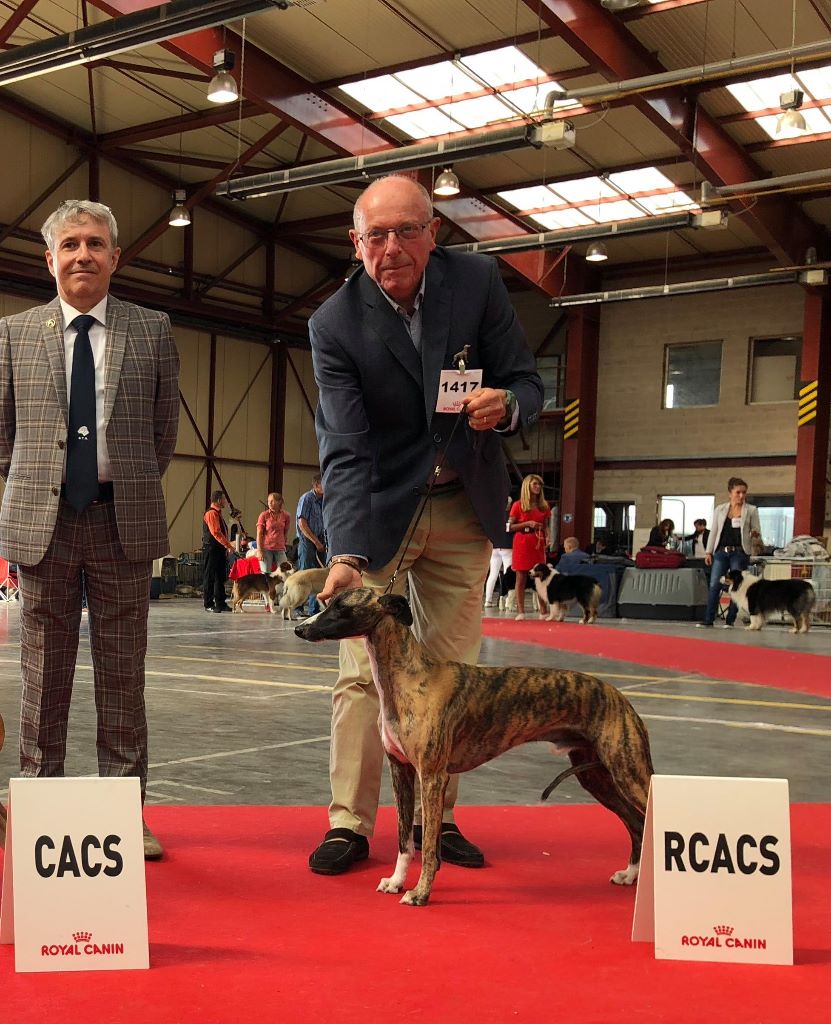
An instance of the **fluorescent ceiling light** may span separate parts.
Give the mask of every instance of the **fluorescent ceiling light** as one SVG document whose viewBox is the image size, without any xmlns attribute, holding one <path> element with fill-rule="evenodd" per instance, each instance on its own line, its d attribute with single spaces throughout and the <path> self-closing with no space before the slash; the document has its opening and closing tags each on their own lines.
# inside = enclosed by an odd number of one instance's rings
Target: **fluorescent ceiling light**
<svg viewBox="0 0 831 1024">
<path fill-rule="evenodd" d="M 288 0 L 173 0 L 159 6 L 125 15 L 62 35 L 11 49 L 0 55 L 0 86 L 81 64 L 162 41 L 200 29 L 215 26 L 265 10 L 285 10 L 289 5 Z"/>
</svg>

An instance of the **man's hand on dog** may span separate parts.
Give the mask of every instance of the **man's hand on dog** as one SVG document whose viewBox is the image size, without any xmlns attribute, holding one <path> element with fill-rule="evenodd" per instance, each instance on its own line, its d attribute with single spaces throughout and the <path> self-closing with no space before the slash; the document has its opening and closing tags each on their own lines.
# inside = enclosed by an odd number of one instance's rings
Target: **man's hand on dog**
<svg viewBox="0 0 831 1024">
<path fill-rule="evenodd" d="M 359 588 L 363 585 L 361 574 L 346 563 L 336 563 L 330 568 L 325 587 L 318 595 L 318 599 L 323 602 L 327 602 L 336 595 L 346 590 Z"/>
<path fill-rule="evenodd" d="M 507 397 L 504 389 L 483 388 L 478 390 L 468 399 L 463 402 L 471 429 L 479 431 L 493 429 L 506 419 L 506 407 Z"/>
</svg>

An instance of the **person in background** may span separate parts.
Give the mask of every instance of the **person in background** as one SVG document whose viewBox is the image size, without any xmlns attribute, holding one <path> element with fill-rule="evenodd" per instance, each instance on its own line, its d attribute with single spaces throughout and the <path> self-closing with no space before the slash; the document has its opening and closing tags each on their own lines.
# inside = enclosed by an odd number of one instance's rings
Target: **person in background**
<svg viewBox="0 0 831 1024">
<path fill-rule="evenodd" d="M 392 593 L 409 594 L 414 634 L 433 658 L 477 664 L 481 642 L 481 597 L 492 544 L 502 539 L 509 482 L 499 433 L 510 434 L 537 421 L 542 403 L 542 383 L 494 258 L 460 253 L 435 245 L 439 225 L 429 193 L 411 177 L 389 176 L 373 181 L 357 199 L 351 238 L 362 267 L 310 317 L 309 333 L 319 398 L 316 421 L 326 493 L 325 511 L 330 570 L 322 600 L 362 584 L 382 595 L 400 562 Z M 330 829 L 308 860 L 312 872 L 337 875 L 368 856 L 378 805 L 384 756 L 379 727 L 379 699 L 363 641 L 347 640 L 340 643 L 340 671 L 333 695 L 329 817 Z M 484 854 L 461 834 L 453 819 L 459 775 L 451 775 L 446 791 L 440 841 L 441 862 L 481 868 Z M 460 412 L 438 412 L 442 371 L 455 372 L 454 356 L 463 354 L 467 368 L 480 372 L 480 384 L 464 399 Z M 414 844 L 421 845 L 420 803 L 417 797 Z"/>
<path fill-rule="evenodd" d="M 647 546 L 667 547 L 670 544 L 675 526 L 674 521 L 668 518 L 662 520 L 659 524 L 651 529 L 647 543 Z"/>
<path fill-rule="evenodd" d="M 579 539 L 573 535 L 563 539 L 563 553 L 558 560 L 555 567 L 560 572 L 564 574 L 579 574 L 581 566 L 591 562 L 591 558 L 589 554 L 581 549 Z"/>
<path fill-rule="evenodd" d="M 492 607 L 495 603 L 493 599 L 495 588 L 499 578 L 500 572 L 504 573 L 511 567 L 513 535 L 510 529 L 510 523 L 506 521 L 506 530 L 500 546 L 494 546 L 491 556 L 489 573 L 485 584 L 485 608 Z M 509 516 L 512 504 L 512 500 L 509 495 L 506 502 L 506 516 Z"/>
<path fill-rule="evenodd" d="M 711 566 L 708 597 L 704 620 L 696 625 L 705 628 L 713 626 L 722 590 L 721 579 L 728 570 L 743 570 L 747 568 L 752 550 L 752 540 L 761 537 L 761 527 L 757 507 L 746 502 L 747 484 L 742 478 L 732 477 L 728 480 L 729 501 L 715 507 L 713 526 L 709 536 L 705 556 L 705 565 Z M 738 606 L 731 601 L 725 617 L 724 628 L 732 627 L 738 613 Z"/>
<path fill-rule="evenodd" d="M 324 490 L 321 475 L 315 474 L 312 481 L 312 489 L 301 496 L 298 502 L 296 517 L 296 529 L 299 540 L 298 553 L 298 570 L 322 568 L 326 565 L 326 552 L 323 501 Z M 319 609 L 315 594 L 310 594 L 307 604 L 306 615 L 316 614 Z"/>
<path fill-rule="evenodd" d="M 256 546 L 260 559 L 262 571 L 266 573 L 272 572 L 286 559 L 287 533 L 290 522 L 289 514 L 285 510 L 282 495 L 277 492 L 271 492 L 267 499 L 267 508 L 259 515 L 256 525 Z"/>
<path fill-rule="evenodd" d="M 523 478 L 519 500 L 512 505 L 509 515 L 509 530 L 513 534 L 512 567 L 516 573 L 516 584 L 517 622 L 525 619 L 525 590 L 528 573 L 535 565 L 546 561 L 546 530 L 551 513 L 550 507 L 544 496 L 542 478 L 534 473 Z M 540 614 L 544 611 L 542 605 L 537 596 Z"/>
<path fill-rule="evenodd" d="M 228 553 L 235 551 L 228 535 L 228 529 L 221 511 L 226 507 L 226 499 L 222 490 L 215 490 L 211 495 L 211 504 L 203 516 L 202 539 L 203 595 L 204 610 L 218 613 L 231 610 L 226 601 L 225 588 L 227 569 Z"/>
<path fill-rule="evenodd" d="M 20 723 L 20 772 L 23 777 L 63 777 L 69 714 L 80 634 L 82 592 L 86 591 L 97 723 L 96 745 L 99 776 L 139 778 L 144 801 L 148 771 L 148 732 L 145 702 L 145 662 L 152 562 L 170 551 L 162 478 L 175 449 L 179 417 L 178 356 L 167 314 L 118 300 L 108 290 L 120 257 L 117 222 L 108 206 L 87 200 L 66 200 L 44 222 L 45 260 L 59 293 L 48 304 L 0 320 L 0 475 L 6 483 L 0 514 L 0 553 L 18 566 L 22 692 Z M 158 860 L 163 854 L 161 843 L 144 824 L 144 857 Z"/>
<path fill-rule="evenodd" d="M 700 518 L 694 521 L 695 532 L 690 535 L 685 536 L 684 540 L 690 545 L 690 556 L 698 558 L 704 558 L 706 554 L 707 545 L 710 535 L 710 531 L 707 527 L 706 519 Z"/>
</svg>

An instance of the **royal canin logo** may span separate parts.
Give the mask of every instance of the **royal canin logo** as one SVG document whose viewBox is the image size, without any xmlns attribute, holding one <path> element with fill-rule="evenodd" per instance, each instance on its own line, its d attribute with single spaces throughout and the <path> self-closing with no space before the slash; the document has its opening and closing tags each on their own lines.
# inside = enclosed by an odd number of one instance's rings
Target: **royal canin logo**
<svg viewBox="0 0 831 1024">
<path fill-rule="evenodd" d="M 84 930 L 72 931 L 72 942 L 65 944 L 59 943 L 45 944 L 41 945 L 41 957 L 59 957 L 74 956 L 78 957 L 123 955 L 125 950 L 123 942 L 94 943 L 92 933 Z"/>
<path fill-rule="evenodd" d="M 747 949 L 767 949 L 767 939 L 734 936 L 734 927 L 724 924 L 713 925 L 713 935 L 681 935 L 681 945 L 689 947 Z"/>
</svg>

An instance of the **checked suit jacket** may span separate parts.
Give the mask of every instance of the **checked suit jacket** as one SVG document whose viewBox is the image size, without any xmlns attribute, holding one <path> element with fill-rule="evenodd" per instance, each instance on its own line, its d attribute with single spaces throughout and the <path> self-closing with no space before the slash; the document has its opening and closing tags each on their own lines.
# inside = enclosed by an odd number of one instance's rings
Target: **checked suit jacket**
<svg viewBox="0 0 831 1024">
<path fill-rule="evenodd" d="M 416 349 L 404 323 L 375 282 L 361 268 L 310 318 L 309 331 L 319 399 L 316 422 L 324 487 L 324 511 L 329 553 L 368 556 L 371 568 L 380 568 L 393 558 L 411 520 L 440 451 L 447 450 L 446 464 L 457 472 L 486 535 L 497 544 L 505 533 L 505 505 L 509 484 L 500 433 L 471 431 L 464 417 L 453 432 L 457 414 L 436 414 L 441 369 L 453 369 L 453 355 L 469 345 L 468 369 L 483 369 L 483 387 L 512 389 L 518 399 L 521 423 L 528 427 L 539 418 L 544 388 L 493 257 L 454 253 L 439 247 L 432 252 L 426 269 L 420 353 Z"/>
<path fill-rule="evenodd" d="M 107 306 L 104 405 L 107 444 L 111 466 L 119 539 L 128 561 L 152 559 L 168 554 L 169 542 L 161 478 L 174 452 L 178 426 L 178 358 L 167 315 L 109 297 Z M 0 553 L 11 561 L 36 566 L 48 548 L 57 520 L 68 429 L 68 412 L 63 321 L 60 303 L 56 297 L 51 303 L 0 320 L 0 475 L 6 482 L 0 513 Z"/>
</svg>

